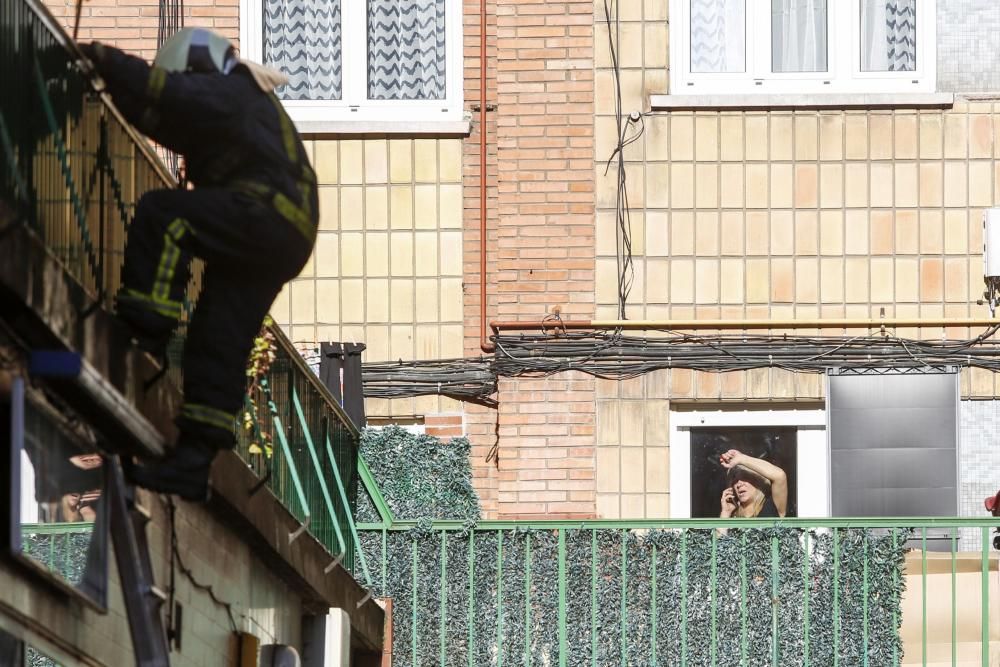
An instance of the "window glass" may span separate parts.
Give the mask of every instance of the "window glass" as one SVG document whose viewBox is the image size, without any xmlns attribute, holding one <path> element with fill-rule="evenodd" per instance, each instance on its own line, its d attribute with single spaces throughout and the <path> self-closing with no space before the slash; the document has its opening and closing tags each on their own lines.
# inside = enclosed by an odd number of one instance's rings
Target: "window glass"
<svg viewBox="0 0 1000 667">
<path fill-rule="evenodd" d="M 746 71 L 746 11 L 745 0 L 691 0 L 691 41 L 691 71 L 698 73 L 737 73 Z"/>
<path fill-rule="evenodd" d="M 901 71 L 916 71 L 916 0 L 861 0 L 861 70 L 868 72 Z"/>
<path fill-rule="evenodd" d="M 776 73 L 815 72 L 828 72 L 828 29 L 827 0 L 772 0 L 771 4 L 772 14 L 771 18 L 772 34 L 772 71 Z"/>
<path fill-rule="evenodd" d="M 691 518 L 719 517 L 721 509 L 721 496 L 733 478 L 720 463 L 720 455 L 732 448 L 752 457 L 761 459 L 777 466 L 785 472 L 788 485 L 786 517 L 797 517 L 797 429 L 793 427 L 705 427 L 690 429 L 690 462 Z"/>
<path fill-rule="evenodd" d="M 7 633 L 0 629 L 0 667 L 23 667 L 24 661 L 22 654 L 22 645 L 19 639 Z"/>
<path fill-rule="evenodd" d="M 367 7 L 368 63 L 367 71 L 368 87 L 368 98 L 374 100 L 443 100 L 446 96 L 446 59 L 445 0 L 369 0 Z"/>
<path fill-rule="evenodd" d="M 78 433 L 72 433 L 45 409 L 35 406 L 30 400 L 16 401 L 13 408 L 16 413 L 23 404 L 23 412 L 12 420 L 12 442 L 21 449 L 16 454 L 18 462 L 17 482 L 9 486 L 20 493 L 10 500 L 18 510 L 11 547 L 16 553 L 58 577 L 101 606 L 105 606 L 107 575 L 107 539 L 108 509 L 104 493 L 105 485 L 103 459 Z"/>
<path fill-rule="evenodd" d="M 289 100 L 340 100 L 342 96 L 343 65 L 341 0 L 263 0 L 264 63 L 285 73 L 290 79 L 288 84 L 277 89 L 278 98 Z"/>
</svg>

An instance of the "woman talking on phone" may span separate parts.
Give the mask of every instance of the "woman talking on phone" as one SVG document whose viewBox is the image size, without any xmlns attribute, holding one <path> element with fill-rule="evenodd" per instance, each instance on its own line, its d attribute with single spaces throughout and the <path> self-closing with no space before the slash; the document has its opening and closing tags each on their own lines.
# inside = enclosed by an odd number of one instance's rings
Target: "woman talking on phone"
<svg viewBox="0 0 1000 667">
<path fill-rule="evenodd" d="M 760 459 L 749 456 L 735 449 L 730 449 L 720 455 L 720 463 L 727 471 L 727 486 L 722 492 L 720 518 L 742 517 L 746 518 L 759 517 L 785 517 L 788 505 L 788 485 L 785 472 L 779 467 Z"/>
</svg>

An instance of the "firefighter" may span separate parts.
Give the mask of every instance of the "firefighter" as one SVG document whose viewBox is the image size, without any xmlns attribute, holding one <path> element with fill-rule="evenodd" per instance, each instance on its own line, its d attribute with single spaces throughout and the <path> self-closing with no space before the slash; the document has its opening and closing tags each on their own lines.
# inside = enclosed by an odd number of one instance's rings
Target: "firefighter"
<svg viewBox="0 0 1000 667">
<path fill-rule="evenodd" d="M 216 451 L 234 446 L 234 425 L 245 394 L 247 360 L 262 321 L 283 285 L 300 272 L 314 248 L 318 216 L 316 181 L 302 142 L 272 89 L 284 82 L 281 73 L 238 59 L 228 40 L 204 28 L 181 29 L 160 48 L 152 65 L 107 45 L 93 43 L 82 46 L 119 109 L 143 134 L 185 157 L 186 176 L 194 188 L 150 191 L 139 200 L 128 235 L 116 312 L 130 327 L 139 346 L 162 358 L 182 311 L 193 256 L 205 261 L 202 287 L 187 333 L 182 364 L 184 403 L 177 418 L 177 445 L 163 461 L 129 465 L 132 481 L 148 489 L 193 500 L 207 499 L 209 467 Z"/>
</svg>

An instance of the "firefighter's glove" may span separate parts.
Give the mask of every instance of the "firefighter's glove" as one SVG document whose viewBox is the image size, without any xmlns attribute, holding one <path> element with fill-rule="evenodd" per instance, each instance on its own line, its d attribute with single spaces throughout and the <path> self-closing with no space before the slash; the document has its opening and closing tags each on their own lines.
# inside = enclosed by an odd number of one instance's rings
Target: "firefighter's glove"
<svg viewBox="0 0 1000 667">
<path fill-rule="evenodd" d="M 103 59 L 105 54 L 105 46 L 99 42 L 90 42 L 88 43 L 80 43 L 79 46 L 80 51 L 90 60 L 96 65 L 99 65 Z"/>
<path fill-rule="evenodd" d="M 80 43 L 79 48 L 89 61 L 91 66 L 87 67 L 88 63 L 84 63 L 85 69 L 100 73 L 104 64 L 108 49 L 106 46 L 98 42 L 91 42 L 87 43 Z"/>
</svg>

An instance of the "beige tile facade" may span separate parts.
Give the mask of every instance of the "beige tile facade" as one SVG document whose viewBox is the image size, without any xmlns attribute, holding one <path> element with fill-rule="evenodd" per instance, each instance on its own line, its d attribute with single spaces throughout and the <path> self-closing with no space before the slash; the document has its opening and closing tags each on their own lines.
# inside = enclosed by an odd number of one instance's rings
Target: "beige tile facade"
<svg viewBox="0 0 1000 667">
<path fill-rule="evenodd" d="M 364 361 L 431 359 L 463 356 L 462 272 L 462 139 L 329 139 L 308 141 L 312 150 L 320 191 L 320 229 L 313 257 L 300 276 L 285 287 L 272 308 L 272 314 L 293 341 L 305 349 L 320 341 L 363 341 L 367 346 Z M 367 405 L 369 415 L 418 415 L 460 411 L 460 406 L 449 398 L 428 397 L 390 401 L 370 400 Z"/>
<path fill-rule="evenodd" d="M 644 111 L 642 138 L 625 149 L 636 278 L 629 301 L 630 319 L 877 317 L 883 308 L 888 317 L 986 316 L 988 311 L 974 302 L 981 295 L 981 208 L 1000 204 L 1000 105 L 961 100 L 948 110 L 649 111 L 649 95 L 668 92 L 666 60 L 668 36 L 660 2 L 620 8 L 622 112 Z M 822 377 L 765 371 L 716 375 L 676 371 L 661 371 L 627 383 L 599 382 L 597 402 L 597 515 L 609 518 L 666 517 L 669 496 L 664 469 L 669 458 L 668 419 L 670 402 L 821 401 Z M 598 3 L 595 49 L 597 87 L 595 176 L 597 185 L 596 318 L 617 318 L 614 204 L 617 174 L 604 169 L 618 139 L 613 107 L 614 87 L 602 3 Z M 962 378 L 963 396 L 991 397 L 999 393 L 994 374 L 965 372 Z M 966 337 L 967 329 L 899 331 L 909 337 Z"/>
</svg>

